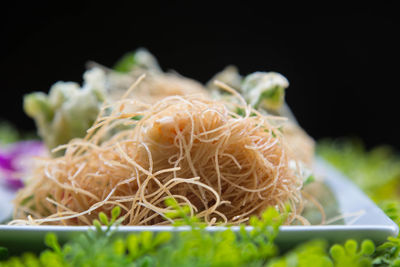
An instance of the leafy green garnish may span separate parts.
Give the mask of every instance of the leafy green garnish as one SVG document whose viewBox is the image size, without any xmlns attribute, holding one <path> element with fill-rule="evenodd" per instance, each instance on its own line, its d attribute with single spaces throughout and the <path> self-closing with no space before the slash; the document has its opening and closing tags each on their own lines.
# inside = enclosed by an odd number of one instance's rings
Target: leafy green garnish
<svg viewBox="0 0 400 267">
<path fill-rule="evenodd" d="M 315 176 L 312 174 L 308 176 L 303 183 L 303 186 L 307 185 L 315 181 Z"/>
<path fill-rule="evenodd" d="M 387 242 L 386 242 L 378 247 L 376 251 L 375 258 L 373 261 L 373 264 L 379 266 L 400 266 L 400 238 L 398 237 L 389 237 Z"/>
<path fill-rule="evenodd" d="M 284 88 L 280 86 L 275 86 L 261 93 L 258 100 L 254 106 L 255 108 L 259 108 L 260 106 L 265 108 L 269 107 L 274 109 L 278 109 L 283 103 L 285 94 L 284 93 Z"/>
<path fill-rule="evenodd" d="M 143 115 L 137 115 L 130 118 L 133 120 L 137 120 L 138 121 L 142 119 L 143 117 Z"/>
<path fill-rule="evenodd" d="M 122 56 L 120 60 L 114 65 L 113 69 L 118 72 L 127 73 L 135 69 L 154 71 L 158 72 L 162 70 L 160 68 L 156 58 L 145 48 L 139 48 L 133 52 L 129 52 Z"/>
<path fill-rule="evenodd" d="M 397 224 L 400 225 L 400 201 L 392 200 L 388 200 L 384 201 L 381 201 L 379 204 L 380 208 L 384 211 L 387 216 Z"/>
<path fill-rule="evenodd" d="M 29 116 L 34 119 L 40 136 L 50 150 L 60 145 L 68 143 L 71 139 L 85 137 L 87 129 L 92 126 L 98 115 L 102 104 L 104 100 L 105 88 L 105 80 L 104 73 L 98 69 L 93 69 L 88 71 L 84 75 L 84 84 L 81 88 L 78 84 L 71 82 L 56 82 L 50 89 L 48 94 L 41 92 L 35 92 L 25 95 L 23 106 L 25 113 Z M 61 155 L 63 151 L 59 151 L 56 155 Z"/>
<path fill-rule="evenodd" d="M 121 58 L 115 65 L 113 69 L 120 72 L 127 72 L 131 71 L 132 67 L 136 64 L 135 57 L 135 52 L 129 52 L 127 53 L 121 57 Z"/>
<path fill-rule="evenodd" d="M 117 236 L 113 229 L 121 222 L 120 207 L 113 208 L 110 219 L 104 213 L 100 213 L 98 220 L 94 221 L 95 229 L 62 246 L 58 242 L 56 235 L 51 233 L 46 236 L 45 242 L 49 249 L 41 253 L 38 257 L 32 254 L 25 254 L 20 257 L 14 257 L 4 262 L 0 262 L 0 266 L 146 266 L 260 266 L 266 263 L 278 254 L 278 248 L 274 242 L 285 217 L 271 207 L 264 212 L 260 218 L 254 217 L 250 218 L 250 225 L 254 228 L 250 231 L 246 231 L 243 227 L 237 234 L 229 229 L 224 230 L 213 233 L 205 230 L 204 225 L 199 222 L 197 218 L 190 216 L 190 209 L 185 205 L 181 205 L 173 199 L 167 199 L 166 204 L 172 211 L 166 215 L 172 218 L 180 219 L 180 225 L 189 224 L 192 229 L 174 234 L 167 232 L 156 233 L 144 232 L 138 234 L 131 234 L 124 238 Z"/>
<path fill-rule="evenodd" d="M 286 218 L 279 213 L 273 208 L 269 208 L 260 218 L 252 217 L 249 224 L 254 228 L 250 231 L 243 228 L 237 233 L 229 229 L 212 233 L 205 230 L 204 227 L 198 227 L 198 221 L 194 220 L 195 224 L 190 231 L 181 232 L 172 239 L 172 242 L 160 248 L 158 252 L 150 259 L 155 266 L 261 266 L 266 263 L 269 259 L 277 255 L 278 249 L 274 242 L 279 230 L 279 227 Z M 188 218 L 188 213 L 185 207 L 179 207 L 175 201 L 168 201 L 171 206 L 175 207 L 174 217 L 180 214 L 193 226 L 193 219 Z"/>
<path fill-rule="evenodd" d="M 321 267 L 329 267 L 334 265 L 332 261 L 327 253 L 327 249 L 328 245 L 326 241 L 322 240 L 313 240 L 300 245 L 287 253 L 282 257 L 274 259 L 266 266 L 271 267 L 289 267 L 302 266 L 306 267 L 310 266 Z"/>
<path fill-rule="evenodd" d="M 362 243 L 360 248 L 358 248 L 358 243 L 354 240 L 349 239 L 343 246 L 338 244 L 333 245 L 330 249 L 330 253 L 335 263 L 335 266 L 341 267 L 354 266 L 371 266 L 372 260 L 371 256 L 375 250 L 375 246 L 373 242 L 369 240 L 364 240 Z"/>
<path fill-rule="evenodd" d="M 238 107 L 237 107 L 235 111 L 235 113 L 242 117 L 244 117 L 246 114 L 245 109 Z M 258 115 L 257 114 L 253 112 L 251 112 L 250 115 L 250 117 L 254 117 Z"/>
<path fill-rule="evenodd" d="M 287 79 L 283 76 L 277 73 L 273 72 L 257 72 L 247 75 L 243 80 L 241 88 L 245 99 L 250 105 L 257 109 L 261 109 L 266 110 L 269 112 L 273 111 L 274 112 L 278 111 L 282 106 L 284 104 L 285 90 L 289 85 Z"/>
<path fill-rule="evenodd" d="M 182 205 L 184 206 L 179 205 L 177 201 L 173 198 L 169 198 L 165 200 L 165 204 L 169 207 L 172 208 L 172 211 L 165 214 L 167 217 L 174 220 L 174 225 L 177 226 L 188 225 L 194 227 L 201 226 L 200 222 L 198 218 L 194 216 L 190 216 L 190 207 L 187 205 Z"/>
<path fill-rule="evenodd" d="M 246 114 L 244 109 L 239 107 L 237 107 L 235 113 L 237 113 L 239 116 L 244 117 Z"/>
</svg>

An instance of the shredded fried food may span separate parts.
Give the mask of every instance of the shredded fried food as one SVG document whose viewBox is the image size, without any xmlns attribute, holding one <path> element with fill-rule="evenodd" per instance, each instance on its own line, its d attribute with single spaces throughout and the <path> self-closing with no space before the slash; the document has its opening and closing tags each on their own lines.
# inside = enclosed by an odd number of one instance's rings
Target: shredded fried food
<svg viewBox="0 0 400 267">
<path fill-rule="evenodd" d="M 168 96 L 179 95 L 185 95 L 198 94 L 206 97 L 209 96 L 209 91 L 206 90 L 203 85 L 196 81 L 180 75 L 180 74 L 174 72 L 164 73 L 154 73 L 142 70 L 136 70 L 128 75 L 112 72 L 109 73 L 107 80 L 107 87 L 106 89 L 111 99 L 118 101 L 125 92 L 127 88 L 137 80 L 140 76 L 144 74 L 146 75 L 146 79 L 139 84 L 131 94 L 131 98 L 140 99 L 140 101 L 147 103 L 152 104 Z"/>
<path fill-rule="evenodd" d="M 295 169 L 289 167 L 289 161 L 293 159 L 283 137 L 278 128 L 282 118 L 262 115 L 240 99 L 245 115 L 241 116 L 231 111 L 223 101 L 214 101 L 198 95 L 174 96 L 163 98 L 154 104 L 144 103 L 129 97 L 132 87 L 121 100 L 104 106 L 95 123 L 84 139 L 75 139 L 56 149 L 66 149 L 65 155 L 57 158 L 43 158 L 26 187 L 19 192 L 15 201 L 15 220 L 10 224 L 39 224 L 90 225 L 101 211 L 109 213 L 116 204 L 121 207 L 124 225 L 164 225 L 172 222 L 164 215 L 172 209 L 164 204 L 165 199 L 173 198 L 181 205 L 189 205 L 192 214 L 210 225 L 221 224 L 239 224 L 247 221 L 251 215 L 258 215 L 270 205 L 282 211 L 286 210 L 288 202 L 291 210 L 286 223 L 290 223 L 294 220 L 306 220 L 300 216 L 303 206 L 301 194 L 302 181 Z M 136 116 L 141 116 L 140 120 L 132 119 Z M 125 130 L 114 131 L 122 126 Z"/>
<path fill-rule="evenodd" d="M 315 141 L 309 136 L 307 134 L 302 128 L 291 121 L 288 121 L 283 127 L 283 132 L 285 139 L 289 146 L 293 154 L 297 160 L 302 162 L 311 169 L 314 161 Z"/>
</svg>

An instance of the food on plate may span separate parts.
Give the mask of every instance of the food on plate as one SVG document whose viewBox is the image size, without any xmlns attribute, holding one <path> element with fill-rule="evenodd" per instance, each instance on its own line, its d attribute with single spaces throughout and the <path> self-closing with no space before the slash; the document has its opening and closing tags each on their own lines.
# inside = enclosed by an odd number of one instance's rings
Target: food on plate
<svg viewBox="0 0 400 267">
<path fill-rule="evenodd" d="M 177 74 L 163 72 L 154 57 L 146 50 L 141 49 L 121 60 L 114 70 L 92 63 L 92 67 L 84 74 L 84 84 L 81 89 L 77 84 L 59 83 L 52 87 L 48 96 L 42 93 L 33 93 L 25 98 L 25 111 L 36 120 L 40 135 L 52 152 L 52 156 L 39 158 L 24 189 L 20 190 L 15 201 L 14 224 L 39 224 L 90 225 L 100 212 L 110 213 L 115 204 L 121 207 L 124 225 L 156 225 L 171 224 L 171 219 L 165 215 L 172 210 L 165 203 L 166 199 L 173 198 L 180 205 L 187 205 L 192 216 L 198 217 L 209 225 L 226 224 L 239 224 L 247 221 L 251 215 L 258 215 L 268 207 L 272 206 L 281 211 L 289 210 L 286 223 L 309 223 L 301 215 L 303 208 L 302 184 L 308 176 L 314 153 L 314 142 L 298 125 L 284 101 L 284 92 L 288 85 L 286 78 L 275 72 L 258 72 L 242 77 L 234 67 L 230 67 L 214 77 L 206 86 Z"/>
</svg>

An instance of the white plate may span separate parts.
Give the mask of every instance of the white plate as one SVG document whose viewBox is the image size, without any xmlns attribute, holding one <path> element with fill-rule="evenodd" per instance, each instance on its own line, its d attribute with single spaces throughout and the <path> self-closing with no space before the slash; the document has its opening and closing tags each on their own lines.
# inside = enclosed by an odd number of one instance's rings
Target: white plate
<svg viewBox="0 0 400 267">
<path fill-rule="evenodd" d="M 340 213 L 345 214 L 342 225 L 286 226 L 282 226 L 276 241 L 282 248 L 286 248 L 307 240 L 318 238 L 326 239 L 332 242 L 342 242 L 350 238 L 360 240 L 368 238 L 377 243 L 382 243 L 390 236 L 396 236 L 399 230 L 397 225 L 392 221 L 363 193 L 357 187 L 331 166 L 322 160 L 318 158 L 315 167 L 315 173 L 319 176 L 324 177 L 324 183 L 329 187 L 336 199 Z M 84 226 L 16 226 L 0 225 L 0 246 L 4 246 L 9 248 L 11 252 L 21 250 L 40 250 L 43 248 L 44 236 L 49 232 L 53 232 L 57 234 L 62 243 L 80 233 L 86 232 L 90 227 Z M 116 233 L 120 235 L 125 235 L 130 233 L 146 231 L 158 232 L 167 231 L 184 231 L 189 228 L 183 227 L 176 228 L 168 226 L 120 226 Z M 0 218 L 9 215 L 10 205 L 4 205 L 6 202 L 0 199 L 4 207 L 0 210 Z M 220 231 L 226 229 L 225 227 L 208 227 L 206 231 Z M 231 227 L 234 231 L 238 231 L 239 227 Z M 0 198 L 6 196 L 0 191 Z"/>
</svg>

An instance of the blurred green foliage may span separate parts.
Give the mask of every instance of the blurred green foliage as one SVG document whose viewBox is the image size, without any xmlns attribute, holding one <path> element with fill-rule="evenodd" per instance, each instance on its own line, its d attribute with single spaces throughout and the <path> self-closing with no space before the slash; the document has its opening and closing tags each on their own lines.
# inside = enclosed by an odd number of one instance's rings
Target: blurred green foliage
<svg viewBox="0 0 400 267">
<path fill-rule="evenodd" d="M 0 144 L 6 144 L 15 142 L 19 140 L 19 133 L 16 129 L 16 128 L 11 125 L 10 123 L 4 122 L 0 122 Z"/>
<path fill-rule="evenodd" d="M 174 236 L 171 232 L 154 233 L 150 232 L 143 232 L 139 234 L 131 234 L 124 238 L 114 236 L 115 226 L 122 222 L 118 217 L 120 213 L 120 208 L 115 206 L 110 219 L 102 212 L 99 216 L 99 220 L 94 221 L 95 229 L 62 246 L 58 243 L 56 234 L 49 233 L 46 237 L 45 242 L 49 249 L 44 251 L 38 256 L 31 253 L 25 253 L 18 257 L 12 257 L 5 261 L 0 262 L 0 266 L 262 266 L 270 259 L 278 255 L 278 249 L 274 242 L 279 230 L 279 226 L 284 222 L 285 216 L 280 214 L 273 208 L 267 209 L 260 218 L 253 217 L 250 224 L 254 227 L 252 231 L 241 230 L 238 235 L 229 229 L 213 233 L 205 231 L 204 225 L 199 225 L 197 220 L 189 220 L 190 231 L 177 232 Z M 182 214 L 188 209 L 177 206 L 172 200 L 168 204 L 175 212 L 174 217 L 179 214 L 186 218 L 190 217 L 188 213 Z"/>
<path fill-rule="evenodd" d="M 38 137 L 33 131 L 31 132 L 25 132 L 21 133 L 13 124 L 6 121 L 0 121 L 0 145 L 10 144 L 18 141 L 32 139 L 38 139 Z"/>
<path fill-rule="evenodd" d="M 352 139 L 342 139 L 338 140 L 325 140 L 320 142 L 317 148 L 317 153 L 346 175 L 375 201 L 378 203 L 390 200 L 400 200 L 400 157 L 390 146 L 379 146 L 368 151 L 360 140 Z"/>
</svg>

